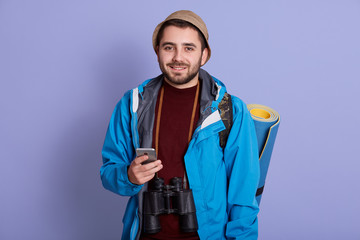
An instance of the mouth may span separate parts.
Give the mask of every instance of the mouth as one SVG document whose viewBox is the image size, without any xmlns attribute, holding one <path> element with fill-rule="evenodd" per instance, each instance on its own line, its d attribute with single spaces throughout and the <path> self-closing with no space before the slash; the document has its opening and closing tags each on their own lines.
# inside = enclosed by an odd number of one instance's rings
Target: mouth
<svg viewBox="0 0 360 240">
<path fill-rule="evenodd" d="M 180 65 L 182 66 L 176 65 L 169 65 L 170 68 L 176 71 L 182 71 L 186 69 L 187 67 L 188 66 Z"/>
</svg>

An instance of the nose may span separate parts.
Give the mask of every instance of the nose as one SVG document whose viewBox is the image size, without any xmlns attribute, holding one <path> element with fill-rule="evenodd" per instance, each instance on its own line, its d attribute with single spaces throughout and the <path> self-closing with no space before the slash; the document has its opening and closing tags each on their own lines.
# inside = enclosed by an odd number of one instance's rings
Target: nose
<svg viewBox="0 0 360 240">
<path fill-rule="evenodd" d="M 183 54 L 181 50 L 182 49 L 176 49 L 174 52 L 173 61 L 176 62 L 182 62 L 183 58 Z"/>
</svg>

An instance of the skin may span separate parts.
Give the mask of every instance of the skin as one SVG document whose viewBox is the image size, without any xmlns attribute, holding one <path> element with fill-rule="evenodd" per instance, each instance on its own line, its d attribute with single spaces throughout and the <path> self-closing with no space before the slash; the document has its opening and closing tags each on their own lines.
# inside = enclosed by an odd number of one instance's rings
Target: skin
<svg viewBox="0 0 360 240">
<path fill-rule="evenodd" d="M 134 184 L 141 185 L 149 181 L 154 177 L 156 172 L 160 171 L 163 167 L 162 163 L 161 165 L 161 160 L 157 160 L 153 162 L 143 165 L 141 163 L 147 160 L 148 156 L 143 155 L 145 156 L 136 157 L 128 168 L 128 177 L 130 181 Z"/>
<path fill-rule="evenodd" d="M 174 87 L 182 89 L 192 87 L 196 85 L 198 81 L 199 69 L 206 61 L 208 53 L 208 49 L 206 47 L 202 52 L 200 39 L 198 33 L 195 29 L 189 27 L 185 28 L 181 28 L 174 26 L 169 26 L 164 29 L 162 38 L 157 49 L 158 60 L 160 68 L 165 77 L 165 81 Z"/>
<path fill-rule="evenodd" d="M 156 52 L 160 68 L 164 75 L 164 80 L 173 87 L 181 89 L 189 88 L 197 85 L 198 81 L 199 71 L 200 66 L 205 64 L 208 54 L 208 49 L 201 50 L 201 42 L 197 31 L 189 27 L 185 28 L 181 28 L 174 26 L 167 26 L 164 30 L 162 38 L 159 43 Z M 156 172 L 160 171 L 163 167 L 161 159 L 145 165 L 140 164 L 149 158 L 146 156 L 139 156 L 141 157 L 136 157 L 128 168 L 128 179 L 134 184 L 141 185 L 149 181 L 154 177 Z"/>
</svg>

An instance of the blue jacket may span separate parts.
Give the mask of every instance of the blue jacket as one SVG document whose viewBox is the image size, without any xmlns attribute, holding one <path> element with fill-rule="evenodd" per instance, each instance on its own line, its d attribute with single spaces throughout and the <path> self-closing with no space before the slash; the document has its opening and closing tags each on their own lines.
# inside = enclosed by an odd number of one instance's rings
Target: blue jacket
<svg viewBox="0 0 360 240">
<path fill-rule="evenodd" d="M 201 81 L 200 117 L 184 158 L 190 188 L 193 192 L 199 228 L 198 233 L 201 239 L 257 239 L 258 228 L 257 223 L 258 206 L 255 197 L 259 179 L 259 165 L 257 140 L 253 122 L 245 104 L 237 97 L 232 96 L 233 108 L 233 125 L 228 138 L 226 147 L 222 149 L 219 143 L 219 132 L 225 129 L 218 110 L 218 105 L 226 91 L 224 84 L 211 76 L 205 70 L 200 69 L 199 77 Z M 138 239 L 141 233 L 142 221 L 142 192 L 147 189 L 146 185 L 135 185 L 128 180 L 127 168 L 136 157 L 135 149 L 139 147 L 152 147 L 152 133 L 157 95 L 164 77 L 160 76 L 146 81 L 138 87 L 125 93 L 124 97 L 117 104 L 110 121 L 102 152 L 103 164 L 100 171 L 103 186 L 107 189 L 123 196 L 130 196 L 123 219 L 123 232 L 122 239 Z"/>
</svg>

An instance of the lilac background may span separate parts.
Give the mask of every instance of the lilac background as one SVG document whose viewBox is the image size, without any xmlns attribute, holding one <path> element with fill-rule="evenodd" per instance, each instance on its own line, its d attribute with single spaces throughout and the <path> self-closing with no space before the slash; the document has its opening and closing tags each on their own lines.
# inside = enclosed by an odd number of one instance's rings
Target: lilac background
<svg viewBox="0 0 360 240">
<path fill-rule="evenodd" d="M 360 166 L 358 153 L 359 145 L 359 128 L 360 32 L 360 4 L 359 0 L 237 1 L 158 1 L 43 0 L 23 1 L 0 0 L 0 122 L 1 167 L 0 172 L 0 239 L 9 240 L 35 239 L 68 240 L 120 239 L 122 227 L 121 221 L 127 198 L 118 196 L 103 189 L 99 177 L 102 143 L 112 110 L 125 91 L 160 73 L 151 44 L 152 31 L 170 12 L 180 9 L 190 9 L 202 16 L 208 26 L 213 54 L 205 69 L 226 83 L 230 93 L 240 96 L 245 102 L 265 104 L 277 110 L 282 118 L 259 214 L 259 239 L 360 239 L 360 215 L 358 175 Z"/>
</svg>

